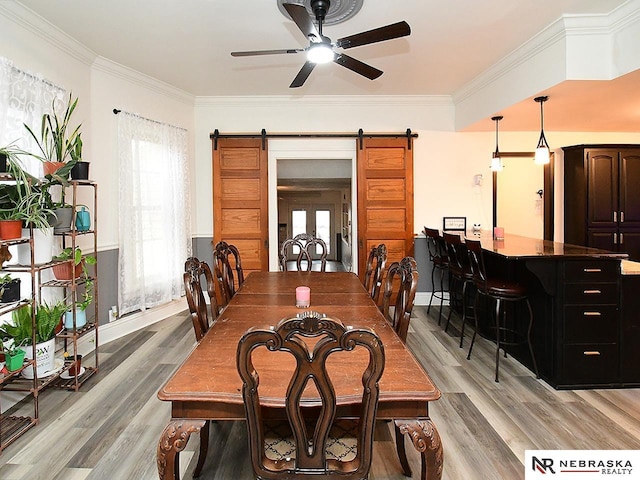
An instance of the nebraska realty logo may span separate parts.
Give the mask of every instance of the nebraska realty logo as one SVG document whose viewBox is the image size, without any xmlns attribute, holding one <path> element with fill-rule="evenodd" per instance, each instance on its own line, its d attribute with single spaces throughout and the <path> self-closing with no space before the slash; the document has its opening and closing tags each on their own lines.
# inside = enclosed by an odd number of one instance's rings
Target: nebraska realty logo
<svg viewBox="0 0 640 480">
<path fill-rule="evenodd" d="M 617 478 L 624 477 L 631 479 L 640 479 L 640 450 L 526 450 L 525 455 L 525 480 L 552 478 L 560 480 L 583 479 Z"/>
</svg>

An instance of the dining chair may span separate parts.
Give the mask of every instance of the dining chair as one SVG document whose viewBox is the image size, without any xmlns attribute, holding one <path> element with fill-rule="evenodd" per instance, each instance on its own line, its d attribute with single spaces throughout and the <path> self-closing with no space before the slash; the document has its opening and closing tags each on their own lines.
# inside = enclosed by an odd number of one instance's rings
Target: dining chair
<svg viewBox="0 0 640 480">
<path fill-rule="evenodd" d="M 185 263 L 185 270 L 183 277 L 186 297 L 195 334 L 196 340 L 200 341 L 204 336 L 217 317 L 218 312 L 218 308 L 216 300 L 215 282 L 209 266 L 205 261 L 201 261 L 194 257 L 189 257 Z M 200 432 L 200 446 L 198 459 L 193 476 L 196 477 L 200 475 L 205 461 L 208 449 L 210 427 L 210 423 L 208 420 Z M 210 317 L 202 286 L 202 280 L 203 276 L 210 302 L 210 307 L 211 315 Z"/>
<path fill-rule="evenodd" d="M 408 256 L 403 258 L 400 262 L 395 262 L 390 265 L 387 271 L 381 311 L 403 342 L 406 342 L 406 339 L 417 287 L 419 275 L 417 268 L 417 263 L 413 257 Z M 391 306 L 392 298 L 395 293 L 395 304 Z M 394 290 L 394 284 L 398 284 L 397 290 Z"/>
<path fill-rule="evenodd" d="M 432 289 L 427 309 L 427 314 L 429 314 L 433 299 L 435 298 L 440 300 L 440 308 L 438 318 L 438 325 L 441 324 L 444 300 L 445 296 L 444 279 L 449 270 L 449 262 L 443 238 L 437 229 L 429 228 L 425 226 L 423 230 L 426 238 L 428 254 L 431 265 L 431 279 Z M 436 291 L 436 272 L 439 272 L 439 289 Z"/>
<path fill-rule="evenodd" d="M 220 292 L 220 301 L 221 307 L 225 307 L 234 295 L 237 289 L 241 286 L 244 281 L 244 274 L 239 251 L 237 247 L 224 241 L 220 241 L 215 245 L 214 250 L 215 273 L 217 278 Z M 231 260 L 234 262 L 232 267 Z M 234 267 L 236 272 L 234 275 Z"/>
<path fill-rule="evenodd" d="M 505 279 L 487 276 L 481 241 L 467 238 L 465 242 L 477 292 L 474 302 L 474 309 L 475 329 L 471 342 L 467 358 L 470 359 L 478 329 L 477 303 L 480 296 L 482 295 L 495 301 L 495 324 L 494 328 L 496 344 L 495 359 L 495 382 L 499 382 L 499 371 L 500 351 L 501 345 L 506 358 L 507 353 L 504 346 L 516 346 L 526 343 L 530 353 L 536 378 L 540 378 L 531 341 L 531 332 L 533 320 L 533 312 L 527 294 L 526 287 L 518 283 Z M 528 318 L 525 329 L 518 329 L 515 321 L 507 323 L 506 309 L 502 306 L 504 302 L 525 302 L 528 312 Z"/>
<path fill-rule="evenodd" d="M 450 277 L 450 307 L 444 331 L 447 332 L 450 324 L 452 314 L 455 307 L 456 300 L 460 297 L 461 311 L 462 315 L 459 347 L 462 348 L 463 344 L 465 325 L 468 317 L 467 313 L 470 308 L 473 309 L 474 305 L 469 303 L 470 287 L 473 288 L 474 281 L 465 246 L 460 235 L 443 232 L 443 238 L 447 252 Z"/>
<path fill-rule="evenodd" d="M 363 284 L 368 293 L 377 305 L 378 303 L 387 257 L 387 249 L 385 244 L 380 244 L 377 246 L 372 247 L 367 260 Z"/>
<path fill-rule="evenodd" d="M 372 459 L 374 429 L 379 391 L 378 382 L 384 370 L 385 357 L 383 345 L 374 330 L 346 327 L 340 320 L 310 311 L 282 320 L 269 330 L 249 330 L 240 339 L 237 350 L 237 368 L 243 383 L 243 394 L 252 467 L 258 479 L 289 479 L 322 478 L 367 479 Z M 262 388 L 258 364 L 272 356 L 283 362 L 283 352 L 291 357 L 291 375 L 269 379 L 287 387 L 283 389 L 285 407 L 278 420 L 267 419 L 259 395 Z M 353 374 L 353 382 L 362 382 L 362 396 L 357 408 L 350 408 L 348 419 L 339 417 L 332 374 Z M 333 362 L 333 354 L 340 359 L 341 365 L 351 367 L 333 373 L 326 367 Z M 311 401 L 307 396 L 310 389 L 318 399 Z M 368 361 L 362 361 L 364 352 L 368 354 Z"/>
<path fill-rule="evenodd" d="M 215 282 L 209 266 L 205 261 L 201 261 L 194 257 L 189 257 L 185 263 L 185 271 L 183 277 L 186 297 L 194 329 L 196 340 L 200 340 L 208 330 L 213 321 L 217 316 L 218 312 L 218 308 L 215 289 Z M 209 299 L 210 309 L 207 308 L 207 303 L 204 295 L 203 284 L 203 279 Z"/>
<path fill-rule="evenodd" d="M 290 251 L 292 255 L 297 255 L 295 262 L 296 270 L 300 271 L 304 270 L 312 272 L 314 259 L 320 261 L 319 271 L 326 272 L 327 245 L 323 240 L 307 233 L 302 233 L 284 241 L 280 247 L 279 256 L 279 260 L 280 266 L 283 271 L 287 271 L 293 269 L 293 262 L 288 260 Z"/>
</svg>

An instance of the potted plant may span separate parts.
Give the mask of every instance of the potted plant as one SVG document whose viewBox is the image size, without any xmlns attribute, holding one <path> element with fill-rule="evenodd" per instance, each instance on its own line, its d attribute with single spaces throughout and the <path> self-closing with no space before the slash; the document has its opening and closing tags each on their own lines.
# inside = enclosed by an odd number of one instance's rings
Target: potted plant
<svg viewBox="0 0 640 480">
<path fill-rule="evenodd" d="M 59 300 L 50 305 L 43 301 L 37 306 L 35 317 L 35 334 L 36 368 L 38 377 L 43 377 L 55 368 L 55 330 L 62 316 L 68 308 L 64 300 Z M 31 305 L 26 305 L 12 312 L 12 324 L 6 323 L 0 327 L 0 336 L 13 338 L 14 344 L 27 346 L 33 345 L 32 310 Z M 27 367 L 22 374 L 28 378 L 33 378 L 33 367 Z M 33 359 L 33 347 L 26 349 L 26 358 Z"/>
<path fill-rule="evenodd" d="M 52 113 L 45 113 L 42 117 L 40 132 L 38 136 L 26 123 L 24 126 L 35 141 L 40 151 L 35 157 L 43 161 L 43 165 L 45 176 L 57 176 L 66 179 L 75 162 L 71 157 L 71 151 L 77 148 L 76 144 L 77 138 L 80 134 L 80 124 L 72 130 L 70 124 L 71 117 L 78 103 L 78 98 L 73 99 L 71 92 L 62 118 L 58 116 L 55 106 L 55 98 L 52 104 Z M 64 166 L 65 170 L 61 170 Z"/>
<path fill-rule="evenodd" d="M 84 273 L 86 279 L 88 279 L 88 273 L 86 270 L 86 265 L 96 265 L 97 259 L 92 255 L 83 256 L 81 248 L 77 246 L 74 251 L 71 247 L 67 247 L 51 259 L 54 261 L 65 261 L 65 263 L 61 263 L 53 266 L 53 273 L 57 280 L 70 280 L 73 278 L 77 278 Z"/>
<path fill-rule="evenodd" d="M 6 159 L 5 172 L 9 174 L 9 180 L 14 180 L 0 184 L 0 239 L 8 240 L 22 237 L 22 225 L 23 221 L 20 206 L 26 197 L 31 194 L 31 187 L 34 182 L 37 183 L 37 180 L 22 168 L 19 158 L 19 154 L 27 154 L 12 144 L 0 149 Z"/>
<path fill-rule="evenodd" d="M 61 202 L 54 202 L 52 205 L 52 211 L 55 218 L 51 220 L 51 224 L 54 228 L 54 233 L 62 233 L 70 231 L 74 213 L 73 207 L 62 200 Z"/>
<path fill-rule="evenodd" d="M 11 173 L 10 168 L 12 160 L 19 154 L 23 152 L 16 146 L 15 142 L 12 142 L 4 147 L 0 147 L 0 173 Z"/>
<path fill-rule="evenodd" d="M 23 230 L 22 236 L 30 236 L 29 228 L 33 228 L 34 242 L 34 263 L 41 264 L 50 262 L 52 257 L 54 234 L 51 222 L 56 218 L 52 208 L 53 204 L 48 189 L 50 185 L 48 182 L 38 182 L 30 186 L 30 190 L 28 194 L 24 196 L 16 208 L 16 216 L 23 221 L 23 225 L 26 230 Z M 18 260 L 20 264 L 27 265 L 31 263 L 31 254 L 29 245 L 25 244 L 18 246 Z"/>
<path fill-rule="evenodd" d="M 23 193 L 23 186 L 12 183 L 4 183 L 0 185 L 0 239 L 5 240 L 10 240 L 22 237 L 22 227 L 23 223 L 17 208 L 21 201 L 21 196 Z"/>
<path fill-rule="evenodd" d="M 89 177 L 89 162 L 82 160 L 82 151 L 83 143 L 81 138 L 81 134 L 77 134 L 74 145 L 70 152 L 71 159 L 75 162 L 71 170 L 71 178 L 75 180 L 87 180 Z"/>
<path fill-rule="evenodd" d="M 80 328 L 86 325 L 87 321 L 86 314 L 86 309 L 93 300 L 94 288 L 94 281 L 88 277 L 85 270 L 84 290 L 76 299 L 75 305 L 70 306 L 64 316 L 64 325 L 67 330 L 71 330 Z M 74 323 L 74 314 L 75 316 L 75 326 Z"/>
<path fill-rule="evenodd" d="M 4 360 L 7 370 L 11 372 L 18 370 L 22 367 L 26 353 L 24 349 L 19 345 L 14 344 L 10 346 L 6 346 L 4 341 L 0 341 L 1 347 L 2 352 L 4 356 Z"/>
<path fill-rule="evenodd" d="M 10 274 L 6 274 L 1 276 L 0 277 L 0 303 L 9 303 L 18 301 L 20 298 L 20 284 L 21 280 L 18 278 L 11 278 Z"/>
</svg>

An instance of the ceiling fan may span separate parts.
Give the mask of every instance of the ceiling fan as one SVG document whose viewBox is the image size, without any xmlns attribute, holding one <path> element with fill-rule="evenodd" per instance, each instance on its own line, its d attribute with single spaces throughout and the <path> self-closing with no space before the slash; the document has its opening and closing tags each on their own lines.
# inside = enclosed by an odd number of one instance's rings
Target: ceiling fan
<svg viewBox="0 0 640 480">
<path fill-rule="evenodd" d="M 407 22 L 403 21 L 338 39 L 334 44 L 330 38 L 323 35 L 323 23 L 330 6 L 330 0 L 311 0 L 310 4 L 317 22 L 317 28 L 305 7 L 298 4 L 285 3 L 282 5 L 301 31 L 309 40 L 310 44 L 307 48 L 230 52 L 233 57 L 280 54 L 293 54 L 307 51 L 307 60 L 290 85 L 290 89 L 302 86 L 314 68 L 317 63 L 326 63 L 332 61 L 361 75 L 372 80 L 377 78 L 384 72 L 343 53 L 334 52 L 334 47 L 346 49 L 384 41 L 410 35 L 411 29 Z"/>
</svg>

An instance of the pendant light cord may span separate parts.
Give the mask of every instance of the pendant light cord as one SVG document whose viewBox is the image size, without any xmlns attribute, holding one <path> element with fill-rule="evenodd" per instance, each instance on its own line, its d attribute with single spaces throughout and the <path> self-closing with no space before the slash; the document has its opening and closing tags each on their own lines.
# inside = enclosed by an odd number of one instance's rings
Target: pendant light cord
<svg viewBox="0 0 640 480">
<path fill-rule="evenodd" d="M 544 119 L 543 104 L 548 100 L 548 96 L 541 96 L 534 99 L 535 101 L 540 103 L 541 115 L 540 113 L 541 123 L 541 131 L 539 140 L 537 148 L 549 148 L 544 132 Z"/>
</svg>

